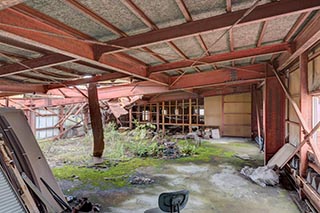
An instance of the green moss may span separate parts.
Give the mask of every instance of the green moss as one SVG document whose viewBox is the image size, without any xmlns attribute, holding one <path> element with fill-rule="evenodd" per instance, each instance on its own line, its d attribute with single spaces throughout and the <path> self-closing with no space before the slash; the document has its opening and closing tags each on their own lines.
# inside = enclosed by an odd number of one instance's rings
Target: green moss
<svg viewBox="0 0 320 213">
<path fill-rule="evenodd" d="M 105 189 L 117 187 L 123 187 L 128 185 L 127 177 L 134 173 L 137 168 L 150 166 L 157 167 L 161 165 L 163 161 L 161 160 L 149 158 L 134 158 L 130 160 L 125 162 L 120 162 L 118 165 L 110 167 L 108 170 L 99 170 L 94 168 L 90 168 L 73 166 L 66 165 L 66 166 L 54 168 L 52 169 L 54 174 L 57 179 L 67 179 L 72 180 L 74 176 L 78 176 L 81 181 L 85 184 L 89 184 L 93 186 L 97 186 L 102 189 Z"/>
</svg>

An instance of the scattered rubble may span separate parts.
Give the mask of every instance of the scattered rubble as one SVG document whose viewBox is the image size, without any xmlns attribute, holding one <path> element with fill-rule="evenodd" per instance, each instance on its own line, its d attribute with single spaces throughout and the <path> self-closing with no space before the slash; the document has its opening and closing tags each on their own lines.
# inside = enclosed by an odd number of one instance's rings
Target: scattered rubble
<svg viewBox="0 0 320 213">
<path fill-rule="evenodd" d="M 148 177 L 145 177 L 141 175 L 137 175 L 130 177 L 129 181 L 131 183 L 129 184 L 136 185 L 144 185 L 151 184 L 155 182 L 154 180 Z"/>
<path fill-rule="evenodd" d="M 245 166 L 245 167 L 241 169 L 240 173 L 251 179 L 254 182 L 263 187 L 269 186 L 273 186 L 279 183 L 279 175 L 271 168 L 267 166 L 259 167 L 255 169 L 247 166 Z"/>
</svg>

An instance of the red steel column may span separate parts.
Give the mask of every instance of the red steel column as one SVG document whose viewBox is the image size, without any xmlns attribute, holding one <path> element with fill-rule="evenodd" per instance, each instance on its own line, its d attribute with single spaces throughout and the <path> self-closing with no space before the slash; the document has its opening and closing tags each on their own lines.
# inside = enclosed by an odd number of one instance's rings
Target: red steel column
<svg viewBox="0 0 320 213">
<path fill-rule="evenodd" d="M 103 152 L 104 150 L 104 146 L 103 129 L 101 115 L 100 108 L 97 91 L 96 83 L 90 83 L 88 89 L 88 96 L 89 108 L 91 123 L 93 135 L 94 142 L 93 151 L 93 156 L 96 157 L 102 157 Z"/>
<path fill-rule="evenodd" d="M 299 58 L 300 66 L 300 109 L 304 119 L 305 119 L 307 125 L 311 130 L 312 124 L 312 108 L 311 106 L 312 102 L 312 98 L 308 93 L 308 57 L 306 53 L 302 53 Z M 306 171 L 308 164 L 307 155 L 308 145 L 304 145 L 301 149 L 300 154 L 300 170 L 299 172 L 301 177 L 306 177 Z M 305 134 L 303 134 L 302 129 L 301 127 L 300 138 L 300 142 L 303 141 Z"/>
<path fill-rule="evenodd" d="M 276 77 L 272 76 L 267 76 L 265 84 L 265 124 L 265 136 L 264 140 L 265 146 L 265 163 L 267 163 L 270 158 L 284 145 L 285 141 L 285 95 Z"/>
</svg>

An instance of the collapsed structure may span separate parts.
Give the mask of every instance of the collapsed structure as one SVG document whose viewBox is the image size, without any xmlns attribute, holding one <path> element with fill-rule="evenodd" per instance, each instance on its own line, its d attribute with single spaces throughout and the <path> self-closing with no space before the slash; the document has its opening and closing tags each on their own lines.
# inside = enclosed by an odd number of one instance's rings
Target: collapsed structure
<svg viewBox="0 0 320 213">
<path fill-rule="evenodd" d="M 134 121 L 154 123 L 162 133 L 174 126 L 184 132 L 191 132 L 193 127 L 205 129 L 219 129 L 220 135 L 264 138 L 265 164 L 280 150 L 273 163 L 286 170 L 293 180 L 302 198 L 307 197 L 320 212 L 320 186 L 319 182 L 320 168 L 320 148 L 317 130 L 319 126 L 320 46 L 320 2 L 316 0 L 244 1 L 219 0 L 197 1 L 169 0 L 156 2 L 139 0 L 103 1 L 68 0 L 64 1 L 5 1 L 0 4 L 0 87 L 1 105 L 5 107 L 16 107 L 24 110 L 31 128 L 38 139 L 53 137 L 55 139 L 84 133 L 91 123 L 94 139 L 94 156 L 100 158 L 103 150 L 102 121 L 113 119 L 124 127 L 134 128 Z"/>
</svg>

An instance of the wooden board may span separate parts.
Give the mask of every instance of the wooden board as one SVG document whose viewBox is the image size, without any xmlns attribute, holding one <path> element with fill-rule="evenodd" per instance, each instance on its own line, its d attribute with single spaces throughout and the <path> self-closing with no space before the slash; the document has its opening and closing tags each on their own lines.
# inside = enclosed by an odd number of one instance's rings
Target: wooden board
<svg viewBox="0 0 320 213">
<path fill-rule="evenodd" d="M 224 113 L 251 113 L 251 103 L 242 103 L 238 102 L 240 103 L 225 103 L 224 106 Z"/>
<path fill-rule="evenodd" d="M 224 135 L 227 136 L 244 137 L 250 137 L 251 135 L 251 127 L 249 126 L 241 126 L 237 125 L 235 126 L 225 126 L 224 129 Z"/>
<path fill-rule="evenodd" d="M 60 198 L 64 200 L 64 195 L 61 190 L 57 183 L 47 162 L 35 138 L 24 114 L 22 110 L 19 110 L 11 108 L 0 108 L 0 115 L 4 116 L 14 131 L 21 145 L 25 152 L 25 155 L 29 162 L 31 162 L 31 169 L 35 177 L 35 184 L 39 189 L 47 200 L 54 208 L 62 211 L 62 209 L 54 199 L 46 187 L 42 182 L 40 178 L 44 179 L 48 184 L 57 194 Z"/>
<path fill-rule="evenodd" d="M 246 125 L 250 125 L 251 123 L 251 115 L 249 114 L 225 114 L 224 117 L 224 123 L 225 125 L 232 124 L 238 124 L 242 125 L 242 124 Z"/>
<path fill-rule="evenodd" d="M 249 102 L 250 104 L 251 100 L 251 93 L 242 93 L 238 94 L 227 95 L 224 97 L 224 101 L 227 102 Z"/>
<path fill-rule="evenodd" d="M 222 110 L 222 96 L 215 96 L 211 97 L 205 97 L 204 100 L 204 105 L 205 121 L 205 125 L 220 126 L 221 126 Z"/>
</svg>

